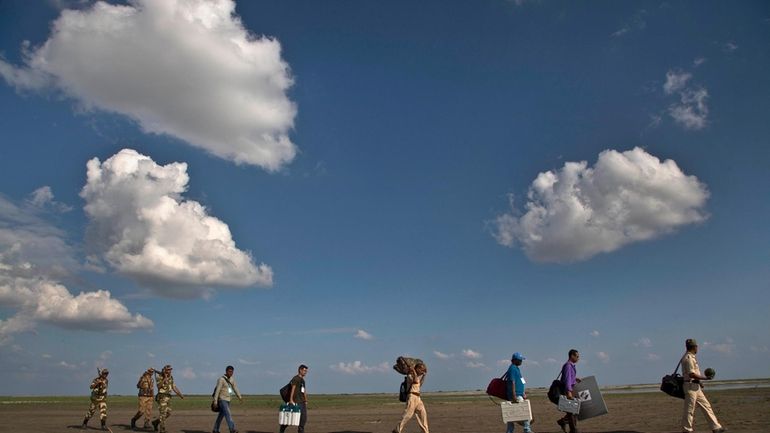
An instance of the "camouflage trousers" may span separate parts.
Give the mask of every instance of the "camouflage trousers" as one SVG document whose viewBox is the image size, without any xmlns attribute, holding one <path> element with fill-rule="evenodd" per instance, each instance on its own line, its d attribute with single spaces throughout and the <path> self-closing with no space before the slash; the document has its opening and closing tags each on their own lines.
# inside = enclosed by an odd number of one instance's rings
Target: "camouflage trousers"
<svg viewBox="0 0 770 433">
<path fill-rule="evenodd" d="M 152 415 L 153 403 L 154 397 L 146 396 L 138 396 L 138 407 L 136 415 L 135 414 L 134 419 L 138 420 L 143 415 L 145 419 L 144 424 L 145 429 L 149 427 Z"/>
<path fill-rule="evenodd" d="M 158 422 L 159 426 L 159 433 L 166 433 L 165 422 L 171 415 L 171 395 L 161 394 L 158 398 L 159 417 L 156 421 Z"/>
<path fill-rule="evenodd" d="M 91 398 L 90 402 L 90 406 L 88 411 L 85 417 L 86 419 L 90 419 L 95 413 L 98 408 L 101 420 L 106 420 L 107 416 L 107 407 L 106 400 L 103 399 L 99 400 Z"/>
</svg>

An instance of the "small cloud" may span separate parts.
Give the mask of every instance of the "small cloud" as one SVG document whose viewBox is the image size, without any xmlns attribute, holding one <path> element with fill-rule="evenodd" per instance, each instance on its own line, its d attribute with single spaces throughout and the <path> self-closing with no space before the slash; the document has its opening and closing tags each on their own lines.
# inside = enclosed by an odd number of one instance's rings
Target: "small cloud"
<svg viewBox="0 0 770 433">
<path fill-rule="evenodd" d="M 147 356 L 150 358 L 155 358 L 156 355 L 150 352 L 147 352 Z"/>
<path fill-rule="evenodd" d="M 642 337 L 634 343 L 633 342 L 634 346 L 648 348 L 653 346 L 653 344 L 650 338 L 646 337 Z"/>
<path fill-rule="evenodd" d="M 355 361 L 350 363 L 340 362 L 330 366 L 330 369 L 342 373 L 352 375 L 375 373 L 383 373 L 389 371 L 390 368 L 387 362 L 383 362 L 375 366 L 368 366 L 360 361 Z"/>
<path fill-rule="evenodd" d="M 610 356 L 605 352 L 601 351 L 596 353 L 597 358 L 603 363 L 608 363 L 610 360 Z"/>
<path fill-rule="evenodd" d="M 523 362 L 524 367 L 525 366 L 529 366 L 538 367 L 540 366 L 540 363 L 538 361 L 526 359 Z"/>
<path fill-rule="evenodd" d="M 630 27 L 626 26 L 624 26 L 618 30 L 617 31 L 612 33 L 611 36 L 615 37 L 619 37 L 624 35 L 630 31 L 631 30 Z"/>
<path fill-rule="evenodd" d="M 471 349 L 464 349 L 462 352 L 463 356 L 469 359 L 478 359 L 482 358 L 482 355 L 478 352 L 475 351 Z"/>
<path fill-rule="evenodd" d="M 247 365 L 251 366 L 252 365 L 257 365 L 261 363 L 258 361 L 252 361 L 240 358 L 239 357 L 238 362 L 243 365 Z"/>
<path fill-rule="evenodd" d="M 727 337 L 723 343 L 717 343 L 706 341 L 702 344 L 704 348 L 710 350 L 720 353 L 725 354 L 732 354 L 735 346 L 732 339 L 732 338 Z"/>
<path fill-rule="evenodd" d="M 663 86 L 664 92 L 668 95 L 672 94 L 684 88 L 689 80 L 692 78 L 692 74 L 685 72 L 681 71 L 669 70 L 666 74 L 666 81 Z"/>
<path fill-rule="evenodd" d="M 434 350 L 433 353 L 437 358 L 444 360 L 448 359 L 453 357 L 455 355 L 448 354 L 438 351 Z"/>
<path fill-rule="evenodd" d="M 466 366 L 469 368 L 484 368 L 486 367 L 484 363 L 480 362 L 470 361 L 466 363 Z"/>
<path fill-rule="evenodd" d="M 731 53 L 737 50 L 739 47 L 737 44 L 732 41 L 731 41 L 724 43 L 722 46 L 722 50 L 727 53 Z"/>
<path fill-rule="evenodd" d="M 752 346 L 754 345 L 750 346 L 750 350 L 753 352 L 760 353 L 768 353 L 770 352 L 770 348 L 767 347 L 769 346 Z"/>
<path fill-rule="evenodd" d="M 589 333 L 591 335 L 589 336 L 595 337 L 593 338 L 599 337 L 600 333 L 598 330 L 594 330 Z"/>
<path fill-rule="evenodd" d="M 70 370 L 73 370 L 77 368 L 77 365 L 72 364 L 68 363 L 65 361 L 60 361 L 58 365 L 62 367 L 63 368 Z"/>
<path fill-rule="evenodd" d="M 197 378 L 198 377 L 192 367 L 185 367 L 181 369 L 180 376 L 185 379 L 192 380 Z"/>
<path fill-rule="evenodd" d="M 511 362 L 510 360 L 502 359 L 503 360 L 498 360 L 496 363 L 498 366 L 505 367 L 511 364 Z"/>
<path fill-rule="evenodd" d="M 52 358 L 52 355 L 48 354 L 42 354 L 41 357 L 45 359 L 49 359 Z"/>
<path fill-rule="evenodd" d="M 354 338 L 365 340 L 371 340 L 374 338 L 373 335 L 362 329 L 359 329 L 354 336 Z"/>
<path fill-rule="evenodd" d="M 656 361 L 660 360 L 660 356 L 654 353 L 648 353 L 646 359 L 650 361 Z"/>
<path fill-rule="evenodd" d="M 548 358 L 544 360 L 544 363 L 549 364 L 557 364 L 558 362 L 559 361 L 554 358 Z"/>
<path fill-rule="evenodd" d="M 703 57 L 699 57 L 699 58 L 694 59 L 693 64 L 694 67 L 697 67 L 701 65 L 707 61 L 707 59 Z"/>
</svg>

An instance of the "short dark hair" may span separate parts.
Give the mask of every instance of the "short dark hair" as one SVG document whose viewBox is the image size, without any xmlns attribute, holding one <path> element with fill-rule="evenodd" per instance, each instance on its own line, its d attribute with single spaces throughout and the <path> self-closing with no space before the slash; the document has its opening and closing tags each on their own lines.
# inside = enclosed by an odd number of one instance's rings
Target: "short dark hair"
<svg viewBox="0 0 770 433">
<path fill-rule="evenodd" d="M 304 369 L 308 369 L 308 366 L 304 365 L 306 364 L 302 364 L 298 367 L 298 371 Z"/>
<path fill-rule="evenodd" d="M 574 349 L 572 349 L 568 352 L 568 356 L 571 357 L 574 355 L 579 353 L 578 350 Z"/>
<path fill-rule="evenodd" d="M 234 367 L 231 365 L 228 365 L 225 370 L 225 371 L 233 369 L 231 370 L 234 370 Z"/>
</svg>

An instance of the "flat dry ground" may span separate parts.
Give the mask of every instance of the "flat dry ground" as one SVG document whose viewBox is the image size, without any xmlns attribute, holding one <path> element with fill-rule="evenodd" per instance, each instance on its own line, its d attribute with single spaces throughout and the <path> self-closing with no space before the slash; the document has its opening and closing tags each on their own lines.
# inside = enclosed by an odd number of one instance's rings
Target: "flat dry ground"
<svg viewBox="0 0 770 433">
<path fill-rule="evenodd" d="M 678 433 L 683 402 L 659 392 L 647 393 L 604 394 L 610 413 L 581 423 L 582 432 L 627 433 Z M 310 433 L 389 433 L 400 419 L 403 406 L 391 397 L 336 397 L 328 400 L 318 395 L 318 405 L 314 407 L 312 398 L 309 407 L 309 421 L 305 430 Z M 91 428 L 84 431 L 79 426 L 87 406 L 87 398 L 61 403 L 48 401 L 8 403 L 0 401 L 0 432 L 49 433 L 66 433 L 97 432 L 98 420 L 91 420 Z M 498 407 L 486 397 L 475 394 L 436 393 L 424 396 L 428 412 L 431 430 L 435 433 L 486 432 L 505 432 Z M 770 388 L 705 391 L 721 422 L 733 433 L 770 433 Z M 177 406 L 168 422 L 169 433 L 210 433 L 215 415 L 204 408 L 208 399 L 201 397 L 197 402 L 193 399 L 173 402 Z M 277 433 L 277 408 L 270 408 L 272 400 L 256 396 L 263 402 L 241 404 L 236 401 L 233 405 L 234 419 L 241 433 Z M 538 433 L 561 432 L 555 421 L 561 414 L 540 394 L 531 396 L 534 419 L 533 430 Z M 130 398 L 116 397 L 109 409 L 108 425 L 114 433 L 129 431 L 129 420 L 135 411 Z M 709 432 L 708 427 L 702 414 L 698 412 L 696 416 L 696 432 Z M 420 430 L 413 419 L 407 427 L 406 433 L 416 433 Z M 224 422 L 221 431 L 228 432 Z M 287 431 L 294 433 L 296 428 L 290 427 Z"/>
</svg>

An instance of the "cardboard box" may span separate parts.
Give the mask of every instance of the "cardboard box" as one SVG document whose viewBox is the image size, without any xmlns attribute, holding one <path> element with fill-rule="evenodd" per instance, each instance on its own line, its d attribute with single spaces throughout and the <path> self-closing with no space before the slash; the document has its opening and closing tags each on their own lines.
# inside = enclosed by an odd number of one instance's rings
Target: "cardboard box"
<svg viewBox="0 0 770 433">
<path fill-rule="evenodd" d="M 582 378 L 581 382 L 576 384 L 573 389 L 574 396 L 581 401 L 580 410 L 578 414 L 578 420 L 584 420 L 609 413 L 607 407 L 604 401 L 597 382 L 595 376 L 590 376 Z"/>
<path fill-rule="evenodd" d="M 532 419 L 532 414 L 529 400 L 523 400 L 522 402 L 514 403 L 507 401 L 502 402 L 501 405 L 502 418 L 504 423 L 519 421 L 528 421 Z"/>
</svg>

